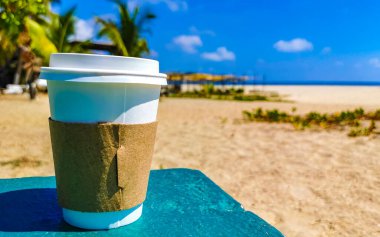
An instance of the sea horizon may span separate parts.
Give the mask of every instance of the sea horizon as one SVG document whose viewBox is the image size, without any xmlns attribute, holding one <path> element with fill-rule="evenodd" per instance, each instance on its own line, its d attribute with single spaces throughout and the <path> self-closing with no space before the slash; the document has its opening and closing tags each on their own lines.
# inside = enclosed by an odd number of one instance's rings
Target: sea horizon
<svg viewBox="0 0 380 237">
<path fill-rule="evenodd" d="M 380 86 L 380 81 L 336 81 L 314 80 L 291 81 L 275 80 L 247 80 L 245 81 L 238 81 L 234 82 L 230 81 L 223 81 L 225 82 L 217 81 L 213 82 L 207 81 L 168 81 L 169 86 L 170 85 L 193 84 L 195 85 L 204 84 L 225 85 L 253 86 L 372 86 L 377 87 L 375 86 Z"/>
</svg>

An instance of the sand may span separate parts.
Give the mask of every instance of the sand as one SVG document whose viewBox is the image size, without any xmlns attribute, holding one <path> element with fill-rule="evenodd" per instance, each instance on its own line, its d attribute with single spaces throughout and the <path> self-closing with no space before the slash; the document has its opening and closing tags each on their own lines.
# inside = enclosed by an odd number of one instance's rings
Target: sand
<svg viewBox="0 0 380 237">
<path fill-rule="evenodd" d="M 245 209 L 252 211 L 275 226 L 287 236 L 380 236 L 380 136 L 352 138 L 347 136 L 347 131 L 295 131 L 289 124 L 245 123 L 241 121 L 241 111 L 258 107 L 277 108 L 290 111 L 292 107 L 297 107 L 300 114 L 308 111 L 333 112 L 350 108 L 356 108 L 359 104 L 366 109 L 380 108 L 380 104 L 365 102 L 376 100 L 380 102 L 380 93 L 374 98 L 365 93 L 350 91 L 360 89 L 352 87 L 340 93 L 363 94 L 355 99 L 356 103 L 349 101 L 341 101 L 341 97 L 337 95 L 337 101 L 323 102 L 326 93 L 319 92 L 320 100 L 316 100 L 318 93 L 314 90 L 312 102 L 302 101 L 291 103 L 247 102 L 218 101 L 198 99 L 172 99 L 164 98 L 160 104 L 159 115 L 159 126 L 153 164 L 153 169 L 180 167 L 199 169 L 243 205 Z M 0 178 L 54 175 L 47 119 L 49 115 L 48 101 L 46 96 L 40 96 L 37 101 L 31 102 L 24 96 L 0 96 Z"/>
<path fill-rule="evenodd" d="M 285 95 L 287 99 L 304 103 L 332 104 L 347 104 L 361 106 L 368 106 L 368 105 L 380 107 L 380 87 L 370 86 L 355 87 L 351 86 L 267 86 L 263 87 L 257 87 L 264 90 L 275 91 L 281 94 L 281 95 Z"/>
<path fill-rule="evenodd" d="M 281 94 L 283 99 L 303 103 L 321 104 L 325 105 L 334 104 L 364 106 L 380 106 L 380 87 L 370 86 L 362 86 L 358 87 L 352 86 L 269 86 L 257 85 L 253 86 L 251 85 L 242 87 L 238 85 L 215 85 L 214 87 L 219 89 L 244 88 L 245 94 L 254 91 L 275 92 Z M 201 85 L 189 85 L 182 85 L 182 91 L 186 91 L 201 90 L 203 86 Z"/>
</svg>

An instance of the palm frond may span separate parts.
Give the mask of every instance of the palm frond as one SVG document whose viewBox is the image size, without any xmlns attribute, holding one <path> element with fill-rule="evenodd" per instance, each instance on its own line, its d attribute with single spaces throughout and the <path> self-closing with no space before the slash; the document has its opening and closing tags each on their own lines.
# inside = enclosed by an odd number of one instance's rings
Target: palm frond
<svg viewBox="0 0 380 237">
<path fill-rule="evenodd" d="M 102 25 L 102 29 L 99 31 L 98 35 L 99 37 L 106 36 L 113 42 L 123 56 L 129 56 L 127 48 L 125 46 L 119 31 L 115 23 L 110 20 L 108 21 L 104 20 L 100 18 L 96 18 L 97 23 L 101 24 Z"/>
<path fill-rule="evenodd" d="M 141 37 L 140 33 L 145 32 L 151 32 L 147 26 L 150 21 L 156 17 L 153 13 L 148 10 L 141 11 L 139 7 L 135 7 L 134 9 L 128 9 L 128 6 L 126 2 L 121 0 L 109 0 L 114 3 L 115 3 L 118 8 L 119 15 L 117 21 L 111 20 L 106 20 L 97 18 L 97 23 L 101 25 L 101 29 L 98 33 L 98 37 L 103 37 L 105 36 L 110 39 L 113 43 L 118 49 L 118 54 L 132 56 L 137 57 L 141 56 L 144 52 L 149 52 L 149 48 L 146 40 Z"/>
<path fill-rule="evenodd" d="M 5 64 L 13 55 L 16 50 L 16 46 L 10 37 L 9 38 L 7 34 L 4 30 L 0 30 L 0 55 L 2 55 L 0 58 L 0 66 Z"/>
<path fill-rule="evenodd" d="M 59 34 L 58 50 L 63 53 L 65 44 L 68 45 L 68 39 L 70 36 L 75 34 L 74 24 L 75 24 L 74 14 L 76 9 L 76 6 L 73 7 L 68 10 L 68 11 L 61 16 L 59 18 L 61 29 L 60 36 Z"/>
<path fill-rule="evenodd" d="M 44 30 L 42 26 L 40 25 L 35 21 L 29 18 L 25 18 L 25 25 L 31 40 L 31 44 L 30 46 L 33 51 L 34 52 L 43 59 L 45 63 L 49 60 L 49 57 L 51 53 L 53 53 L 57 52 L 57 48 L 55 46 L 49 39 L 46 35 Z"/>
</svg>

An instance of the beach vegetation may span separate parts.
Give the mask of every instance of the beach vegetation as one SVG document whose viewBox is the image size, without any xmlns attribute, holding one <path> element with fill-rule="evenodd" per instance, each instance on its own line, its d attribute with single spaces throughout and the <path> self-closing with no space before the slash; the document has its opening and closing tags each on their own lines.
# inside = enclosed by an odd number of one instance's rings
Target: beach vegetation
<svg viewBox="0 0 380 237">
<path fill-rule="evenodd" d="M 257 108 L 251 111 L 246 110 L 242 112 L 244 121 L 258 122 L 285 123 L 292 124 L 295 129 L 299 130 L 303 130 L 307 128 L 337 129 L 345 129 L 346 127 L 350 128 L 349 136 L 353 137 L 360 136 L 367 136 L 376 133 L 376 125 L 375 121 L 380 121 L 380 110 L 370 112 L 366 112 L 361 107 L 351 111 L 350 110 L 328 114 L 326 113 L 310 112 L 302 115 L 300 114 L 295 114 L 296 109 L 292 108 L 292 113 L 289 113 L 275 109 L 264 110 L 261 108 Z M 364 121 L 370 121 L 370 125 L 367 127 L 363 126 Z"/>
<path fill-rule="evenodd" d="M 275 101 L 277 102 L 282 101 L 281 97 L 276 93 L 264 92 L 254 91 L 256 92 L 245 93 L 244 88 L 240 87 L 241 88 L 235 88 L 223 89 L 217 88 L 212 84 L 206 84 L 201 86 L 200 90 L 187 91 L 183 92 L 177 91 L 169 93 L 168 94 L 169 97 L 184 98 L 202 98 L 218 100 L 224 100 L 247 101 Z"/>
<path fill-rule="evenodd" d="M 1 31 L 0 38 L 0 52 L 6 52 L 1 54 L 2 56 L 0 60 L 0 66 L 5 64 L 16 54 L 20 54 L 20 50 L 30 50 L 31 46 L 40 56 L 46 56 L 44 53 L 55 52 L 56 48 L 48 41 L 46 41 L 45 31 L 44 33 L 42 27 L 47 21 L 47 15 L 49 12 L 51 0 L 2 0 L 0 3 L 0 27 Z M 35 38 L 38 34 L 42 34 L 39 40 Z M 34 38 L 37 41 L 42 40 L 42 42 L 32 42 Z M 43 49 L 39 45 L 43 45 L 47 48 Z"/>
<path fill-rule="evenodd" d="M 24 156 L 19 157 L 19 158 L 7 161 L 0 161 L 0 167 L 5 166 L 10 166 L 13 168 L 32 167 L 38 167 L 42 165 L 43 165 L 43 163 L 42 161 L 33 159 L 25 156 Z"/>
<path fill-rule="evenodd" d="M 76 6 L 70 8 L 66 11 L 61 14 L 57 14 L 52 12 L 49 13 L 49 20 L 45 26 L 46 31 L 47 35 L 51 42 L 56 46 L 57 52 L 68 53 L 73 52 L 80 53 L 89 52 L 84 46 L 88 45 L 90 42 L 89 40 L 81 42 L 77 41 L 73 43 L 72 39 L 75 38 L 76 31 L 75 26 L 75 15 Z"/>
<path fill-rule="evenodd" d="M 104 19 L 97 17 L 96 21 L 100 24 L 101 28 L 98 33 L 98 37 L 107 37 L 116 47 L 114 54 L 123 56 L 140 57 L 144 54 L 149 52 L 149 48 L 146 39 L 142 37 L 142 34 L 151 32 L 148 26 L 151 20 L 155 19 L 156 17 L 152 12 L 147 9 L 142 10 L 137 6 L 133 9 L 129 10 L 126 2 L 121 0 L 112 0 L 117 6 L 119 13 L 118 20 L 116 21 L 112 19 Z"/>
<path fill-rule="evenodd" d="M 76 26 L 75 7 L 70 8 L 66 11 L 58 14 L 51 11 L 51 4 L 60 2 L 56 0 L 0 0 L 0 89 L 6 88 L 8 84 L 27 84 L 30 88 L 34 88 L 33 84 L 38 77 L 41 66 L 48 65 L 50 55 L 57 52 L 68 53 L 90 53 L 94 50 L 102 50 L 114 55 L 138 57 L 149 54 L 149 48 L 146 40 L 143 35 L 151 32 L 149 26 L 150 21 L 154 19 L 155 15 L 146 8 L 142 9 L 137 6 L 132 9 L 128 9 L 127 2 L 120 0 L 111 0 L 117 7 L 119 12 L 118 19 L 112 19 L 96 17 L 96 22 L 100 25 L 100 29 L 97 35 L 103 39 L 107 38 L 111 43 L 106 43 L 92 42 L 93 39 L 85 40 L 76 40 Z"/>
<path fill-rule="evenodd" d="M 351 128 L 350 133 L 349 131 L 348 136 L 352 137 L 363 136 L 368 136 L 375 132 L 376 127 L 375 122 L 374 120 L 371 120 L 370 125 L 367 127 L 363 127 L 359 126 L 357 127 Z"/>
<path fill-rule="evenodd" d="M 53 1 L 47 0 L 2 0 L 0 3 L 0 52 L 2 56 L 0 58 L 0 87 L 4 87 L 8 84 L 24 84 L 35 78 L 41 65 L 47 64 L 50 54 L 57 52 L 57 48 L 51 41 L 46 32 L 46 26 L 49 21 L 50 3 Z"/>
</svg>

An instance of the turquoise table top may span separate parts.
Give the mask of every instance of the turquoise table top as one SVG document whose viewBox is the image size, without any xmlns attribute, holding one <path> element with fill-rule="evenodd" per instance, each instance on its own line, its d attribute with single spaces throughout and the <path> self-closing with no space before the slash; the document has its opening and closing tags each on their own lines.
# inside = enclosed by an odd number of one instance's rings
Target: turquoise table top
<svg viewBox="0 0 380 237">
<path fill-rule="evenodd" d="M 104 231 L 89 231 L 73 227 L 63 222 L 61 210 L 58 205 L 57 200 L 54 177 L 40 177 L 9 179 L 0 179 L 0 236 L 40 236 L 44 235 L 61 236 L 186 236 L 270 236 L 280 237 L 284 235 L 253 213 L 243 209 L 240 204 L 199 171 L 186 169 L 151 170 L 147 199 L 145 200 L 142 217 L 137 221 L 125 227 Z"/>
</svg>

